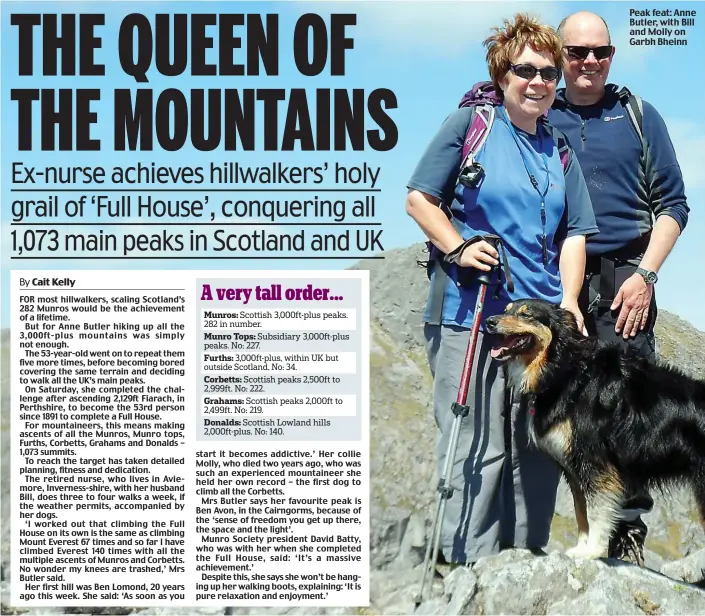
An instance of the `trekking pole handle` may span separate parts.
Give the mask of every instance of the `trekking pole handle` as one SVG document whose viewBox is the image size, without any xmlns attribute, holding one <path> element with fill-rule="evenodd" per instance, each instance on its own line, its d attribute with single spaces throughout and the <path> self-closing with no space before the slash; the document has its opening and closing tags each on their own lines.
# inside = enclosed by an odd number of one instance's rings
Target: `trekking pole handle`
<svg viewBox="0 0 705 616">
<path fill-rule="evenodd" d="M 495 275 L 499 267 L 499 263 L 495 265 L 492 265 L 490 271 L 480 271 L 476 279 L 480 284 L 487 286 L 492 285 L 495 278 Z M 499 237 L 490 235 L 481 238 L 498 251 L 498 257 L 499 255 L 499 245 L 501 241 Z"/>
<path fill-rule="evenodd" d="M 481 284 L 487 286 L 498 283 L 495 276 L 501 266 L 504 271 L 509 292 L 513 292 L 514 287 L 509 268 L 508 261 L 501 238 L 493 234 L 488 234 L 484 235 L 477 235 L 465 241 L 452 251 L 443 257 L 444 261 L 451 264 L 456 264 L 465 249 L 470 245 L 479 241 L 485 241 L 491 244 L 498 252 L 501 258 L 500 263 L 491 267 L 489 271 L 485 272 L 481 271 L 475 279 Z"/>
<path fill-rule="evenodd" d="M 457 262 L 466 248 L 472 244 L 482 241 L 486 241 L 497 250 L 498 245 L 501 241 L 499 237 L 491 234 L 486 236 L 477 235 L 465 241 L 452 251 L 445 256 L 444 260 L 449 263 L 457 264 Z M 479 270 L 475 280 L 481 284 L 488 286 L 492 283 L 498 265 L 493 265 L 490 270 L 486 272 Z"/>
</svg>

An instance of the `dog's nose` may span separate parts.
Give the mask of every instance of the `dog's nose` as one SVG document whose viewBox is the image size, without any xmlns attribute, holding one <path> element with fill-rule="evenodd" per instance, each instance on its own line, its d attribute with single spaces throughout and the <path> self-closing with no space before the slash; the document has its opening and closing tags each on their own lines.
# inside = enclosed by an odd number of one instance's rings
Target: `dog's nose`
<svg viewBox="0 0 705 616">
<path fill-rule="evenodd" d="M 486 319 L 486 328 L 488 333 L 496 333 L 496 329 L 498 321 L 498 317 L 496 316 L 491 316 Z"/>
</svg>

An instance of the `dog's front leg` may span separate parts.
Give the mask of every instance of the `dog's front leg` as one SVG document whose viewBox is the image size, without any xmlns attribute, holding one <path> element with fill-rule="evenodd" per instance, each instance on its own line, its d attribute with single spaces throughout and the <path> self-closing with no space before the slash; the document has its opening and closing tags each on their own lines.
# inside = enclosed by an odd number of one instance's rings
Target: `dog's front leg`
<svg viewBox="0 0 705 616">
<path fill-rule="evenodd" d="M 584 496 L 588 529 L 587 538 L 583 541 L 579 541 L 578 545 L 567 552 L 569 556 L 576 558 L 595 559 L 605 557 L 607 553 L 609 541 L 619 516 L 624 494 L 624 487 L 615 469 L 607 469 L 594 476 L 588 489 L 578 488 Z M 576 505 L 576 516 L 578 511 L 578 505 Z"/>
<path fill-rule="evenodd" d="M 574 549 L 582 548 L 587 542 L 589 529 L 589 525 L 587 515 L 587 507 L 584 494 L 577 481 L 573 477 L 568 477 L 568 483 L 573 497 L 574 507 L 578 529 L 578 542 Z"/>
</svg>

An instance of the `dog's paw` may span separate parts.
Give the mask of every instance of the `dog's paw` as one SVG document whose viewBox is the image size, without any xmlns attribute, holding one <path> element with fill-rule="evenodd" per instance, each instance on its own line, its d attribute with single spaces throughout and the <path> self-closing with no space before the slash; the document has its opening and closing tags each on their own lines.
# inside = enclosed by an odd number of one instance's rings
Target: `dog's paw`
<svg viewBox="0 0 705 616">
<path fill-rule="evenodd" d="M 605 556 L 605 552 L 602 550 L 596 550 L 587 545 L 587 543 L 581 542 L 576 546 L 566 551 L 566 555 L 571 558 L 576 559 L 595 560 Z"/>
</svg>

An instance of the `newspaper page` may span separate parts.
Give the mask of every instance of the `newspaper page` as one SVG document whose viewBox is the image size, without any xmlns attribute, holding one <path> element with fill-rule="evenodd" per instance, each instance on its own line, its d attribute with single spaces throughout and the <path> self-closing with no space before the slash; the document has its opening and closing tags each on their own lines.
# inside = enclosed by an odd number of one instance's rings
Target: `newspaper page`
<svg viewBox="0 0 705 616">
<path fill-rule="evenodd" d="M 705 533 L 698 523 L 698 497 L 651 494 L 656 504 L 640 502 L 630 520 L 648 529 L 640 566 L 623 567 L 629 555 L 587 551 L 589 537 L 552 450 L 531 443 L 532 421 L 506 377 L 484 320 L 521 298 L 552 299 L 588 322 L 637 279 L 658 301 L 642 314 L 653 357 L 705 380 L 703 289 L 695 277 L 704 260 L 702 212 L 705 86 L 698 69 L 705 54 L 705 2 L 670 2 L 17 2 L 1 1 L 2 420 L 1 613 L 189 614 L 306 613 L 705 613 Z M 657 242 L 617 263 L 615 294 L 572 307 L 567 288 L 588 291 L 591 263 L 637 238 Z M 571 234 L 588 236 L 586 265 L 568 255 Z M 480 81 L 499 94 L 498 102 L 466 101 Z M 538 182 L 521 148 L 538 135 Z M 493 264 L 491 283 L 465 282 L 462 271 L 476 277 L 484 262 Z M 473 136 L 471 119 L 490 106 L 493 118 Z M 634 258 L 657 282 L 621 271 Z M 600 526 L 588 500 L 587 520 L 596 534 Z M 571 155 L 571 171 L 549 151 Z M 488 251 L 467 240 L 474 234 L 490 244 Z M 439 325 L 428 315 L 440 296 Z M 508 292 L 510 264 L 519 295 Z M 526 456 L 543 456 L 535 471 Z"/>
</svg>

